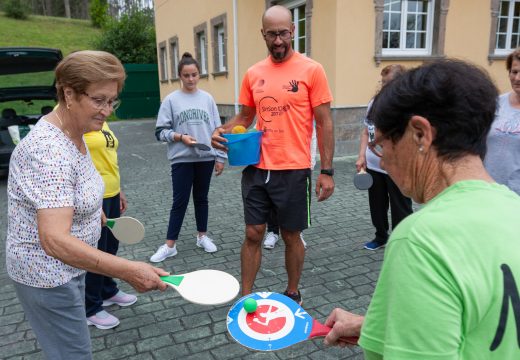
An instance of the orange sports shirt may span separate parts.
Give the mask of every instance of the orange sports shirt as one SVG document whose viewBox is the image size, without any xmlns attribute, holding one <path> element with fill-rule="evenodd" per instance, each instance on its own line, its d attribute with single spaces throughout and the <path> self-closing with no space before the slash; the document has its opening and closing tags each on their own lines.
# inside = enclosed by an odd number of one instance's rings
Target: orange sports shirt
<svg viewBox="0 0 520 360">
<path fill-rule="evenodd" d="M 315 61 L 295 51 L 289 59 L 281 63 L 274 63 L 270 57 L 256 64 L 249 68 L 243 80 L 239 100 L 242 105 L 256 108 L 256 128 L 263 131 L 260 162 L 255 166 L 262 169 L 277 170 L 306 169 L 311 167 L 310 154 L 310 149 L 314 117 L 313 108 L 332 101 L 332 96 L 323 67 Z"/>
</svg>

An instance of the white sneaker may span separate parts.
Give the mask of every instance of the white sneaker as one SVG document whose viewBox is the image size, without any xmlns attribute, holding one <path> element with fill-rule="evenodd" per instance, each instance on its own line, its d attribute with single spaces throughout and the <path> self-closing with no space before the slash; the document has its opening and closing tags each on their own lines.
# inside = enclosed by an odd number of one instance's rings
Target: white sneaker
<svg viewBox="0 0 520 360">
<path fill-rule="evenodd" d="M 307 249 L 307 244 L 304 239 L 303 234 L 304 233 L 300 232 L 300 238 L 302 242 L 305 249 Z"/>
<path fill-rule="evenodd" d="M 115 304 L 120 305 L 118 306 L 124 307 L 129 306 L 133 304 L 137 301 L 137 297 L 135 295 L 129 294 L 126 293 L 121 290 L 119 290 L 115 295 L 108 299 L 104 300 L 102 306 L 105 307 Z"/>
<path fill-rule="evenodd" d="M 205 252 L 212 253 L 217 251 L 217 248 L 212 239 L 205 235 L 199 236 L 197 234 L 197 246 L 200 247 L 204 248 Z"/>
<path fill-rule="evenodd" d="M 120 323 L 119 319 L 105 311 L 106 310 L 102 310 L 94 315 L 87 318 L 87 325 L 93 325 L 99 329 L 105 330 L 113 328 L 119 325 Z"/>
<path fill-rule="evenodd" d="M 160 246 L 158 250 L 156 252 L 150 259 L 151 262 L 161 262 L 167 258 L 170 257 L 177 255 L 177 250 L 175 244 L 171 249 L 167 244 L 163 244 L 165 245 Z"/>
<path fill-rule="evenodd" d="M 272 249 L 276 246 L 275 245 L 279 239 L 279 235 L 276 234 L 272 232 L 268 232 L 266 235 L 264 242 L 264 248 L 268 249 Z"/>
</svg>

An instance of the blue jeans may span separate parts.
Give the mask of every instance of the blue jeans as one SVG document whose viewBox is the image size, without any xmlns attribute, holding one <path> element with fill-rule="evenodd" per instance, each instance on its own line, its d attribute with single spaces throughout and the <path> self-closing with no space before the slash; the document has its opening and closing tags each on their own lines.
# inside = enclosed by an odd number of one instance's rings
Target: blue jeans
<svg viewBox="0 0 520 360">
<path fill-rule="evenodd" d="M 199 232 L 206 232 L 208 219 L 208 195 L 210 183 L 215 161 L 205 161 L 203 162 L 198 162 L 176 163 L 171 166 L 172 185 L 173 191 L 173 202 L 171 210 L 167 234 L 167 240 L 177 240 L 178 238 L 190 197 L 190 193 L 193 187 L 193 198 L 197 230 Z"/>
<path fill-rule="evenodd" d="M 85 280 L 85 298 L 86 316 L 89 317 L 103 310 L 102 304 L 104 299 L 108 299 L 115 295 L 119 291 L 116 282 L 110 277 L 94 273 L 87 272 Z M 113 255 L 116 255 L 119 245 L 119 241 L 115 238 L 107 227 L 103 227 L 101 233 L 97 248 L 100 250 Z M 118 193 L 116 196 L 103 199 L 103 210 L 107 218 L 116 218 L 120 217 L 120 196 Z"/>
</svg>

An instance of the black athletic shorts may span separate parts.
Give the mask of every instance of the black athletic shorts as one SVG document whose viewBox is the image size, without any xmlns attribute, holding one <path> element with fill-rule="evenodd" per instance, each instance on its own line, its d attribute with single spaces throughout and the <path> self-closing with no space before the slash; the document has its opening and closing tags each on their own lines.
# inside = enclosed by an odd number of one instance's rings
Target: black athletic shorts
<svg viewBox="0 0 520 360">
<path fill-rule="evenodd" d="M 264 170 L 249 165 L 242 171 L 242 195 L 244 207 L 244 219 L 246 224 L 251 225 L 265 224 L 269 218 L 269 214 L 274 210 L 280 228 L 290 231 L 301 231 L 309 227 L 311 222 L 310 212 L 311 190 L 311 169 L 285 170 Z"/>
</svg>

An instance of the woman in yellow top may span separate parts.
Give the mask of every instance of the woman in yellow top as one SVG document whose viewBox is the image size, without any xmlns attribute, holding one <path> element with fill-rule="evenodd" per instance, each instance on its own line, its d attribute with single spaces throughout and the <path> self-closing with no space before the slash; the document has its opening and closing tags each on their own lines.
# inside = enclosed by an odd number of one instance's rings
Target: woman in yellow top
<svg viewBox="0 0 520 360">
<path fill-rule="evenodd" d="M 105 121 L 101 130 L 89 132 L 83 135 L 95 167 L 102 177 L 105 187 L 103 202 L 103 211 L 107 218 L 117 218 L 127 210 L 127 200 L 120 187 L 120 178 L 117 153 L 119 142 Z M 122 306 L 129 306 L 136 302 L 138 298 L 134 295 L 127 294 L 117 288 L 117 284 L 111 277 L 89 272 L 87 272 L 85 282 L 85 300 L 87 323 L 101 329 L 109 329 L 119 325 L 119 319 L 105 311 L 102 307 L 114 304 Z M 98 244 L 98 249 L 116 256 L 118 250 L 119 242 L 106 227 L 103 226 Z"/>
</svg>

